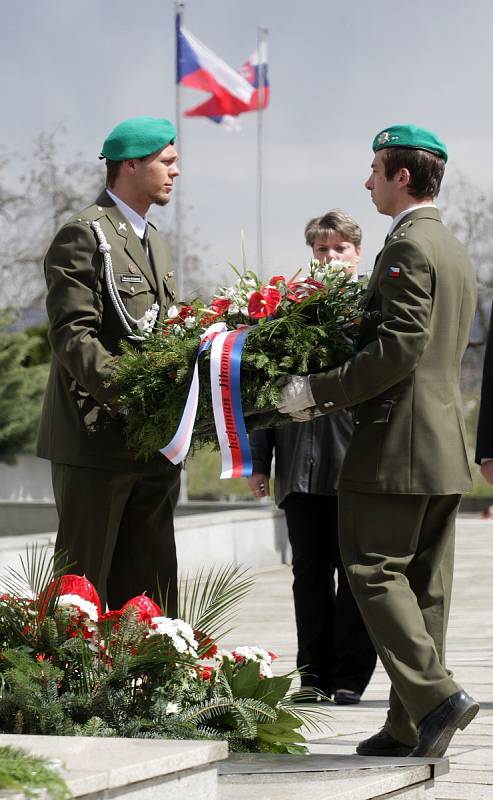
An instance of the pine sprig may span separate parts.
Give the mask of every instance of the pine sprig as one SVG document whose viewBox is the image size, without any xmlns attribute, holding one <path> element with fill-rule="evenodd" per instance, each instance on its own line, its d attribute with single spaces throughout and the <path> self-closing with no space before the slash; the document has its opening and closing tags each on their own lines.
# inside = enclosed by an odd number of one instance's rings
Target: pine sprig
<svg viewBox="0 0 493 800">
<path fill-rule="evenodd" d="M 355 353 L 360 323 L 364 313 L 362 309 L 363 289 L 342 271 L 336 271 L 326 277 L 323 289 L 315 291 L 300 302 L 293 302 L 286 298 L 280 303 L 274 319 L 264 318 L 252 327 L 244 346 L 241 370 L 241 388 L 243 407 L 245 415 L 274 410 L 281 396 L 280 382 L 291 374 L 307 374 L 326 371 L 343 363 Z M 164 325 L 155 334 L 146 338 L 139 348 L 124 343 L 122 355 L 117 359 L 111 383 L 119 392 L 121 405 L 125 408 L 125 430 L 130 447 L 140 458 L 149 459 L 171 440 L 179 425 L 191 381 L 199 343 L 199 331 L 180 328 L 180 335 L 171 335 Z M 200 389 L 193 443 L 195 447 L 205 443 L 216 445 L 209 376 L 210 352 L 206 351 L 199 357 L 198 366 Z M 247 321 L 240 314 L 224 319 L 230 329 Z M 257 277 L 248 271 L 239 280 L 248 280 L 260 288 Z M 270 423 L 286 421 L 274 413 L 270 418 Z"/>
</svg>

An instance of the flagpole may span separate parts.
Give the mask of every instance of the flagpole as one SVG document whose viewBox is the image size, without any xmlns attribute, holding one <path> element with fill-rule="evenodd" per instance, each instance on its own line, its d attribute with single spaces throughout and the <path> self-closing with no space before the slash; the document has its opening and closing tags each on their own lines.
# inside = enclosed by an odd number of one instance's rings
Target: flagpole
<svg viewBox="0 0 493 800">
<path fill-rule="evenodd" d="M 185 4 L 182 0 L 175 0 L 175 26 L 176 33 L 175 56 L 175 122 L 177 134 L 177 145 L 180 155 L 180 169 L 183 170 L 183 143 L 181 137 L 181 120 L 180 69 L 179 65 L 180 55 L 180 40 L 179 35 L 182 19 L 182 14 Z M 182 246 L 182 192 L 180 179 L 178 179 L 175 185 L 176 188 L 174 193 L 175 207 L 175 259 L 177 296 L 178 300 L 183 299 L 184 277 L 183 273 L 184 265 Z"/>
<path fill-rule="evenodd" d="M 175 56 L 175 123 L 177 134 L 177 146 L 180 156 L 180 169 L 183 169 L 183 145 L 181 137 L 181 122 L 180 67 L 179 63 L 180 57 L 180 39 L 179 35 L 182 19 L 182 14 L 185 4 L 182 0 L 175 0 L 175 29 L 176 33 Z M 183 274 L 184 264 L 182 242 L 182 191 L 180 177 L 176 183 L 175 202 L 175 258 L 177 299 L 182 301 L 184 296 L 183 292 L 185 283 Z M 184 466 L 181 472 L 179 503 L 183 505 L 189 502 L 187 468 Z"/>
<path fill-rule="evenodd" d="M 257 232 L 257 272 L 259 276 L 263 276 L 264 265 L 263 264 L 263 150 L 263 114 L 265 90 L 264 53 L 267 41 L 268 29 L 259 25 L 258 30 L 258 36 L 257 49 L 260 68 L 259 73 L 258 98 L 257 129 L 257 196 L 256 200 Z"/>
</svg>

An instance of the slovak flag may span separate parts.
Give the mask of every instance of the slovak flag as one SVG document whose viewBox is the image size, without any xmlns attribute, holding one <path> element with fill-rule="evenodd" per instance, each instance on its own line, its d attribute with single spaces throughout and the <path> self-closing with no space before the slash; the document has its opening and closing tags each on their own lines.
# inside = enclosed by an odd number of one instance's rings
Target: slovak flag
<svg viewBox="0 0 493 800">
<path fill-rule="evenodd" d="M 176 17 L 177 46 L 177 82 L 189 87 L 211 92 L 212 96 L 208 100 L 185 112 L 186 117 L 204 116 L 217 123 L 232 127 L 231 123 L 239 114 L 249 111 L 254 111 L 267 106 L 269 95 L 266 58 L 260 59 L 257 52 L 237 71 L 228 65 L 181 25 L 180 15 Z M 262 101 L 258 98 L 261 91 Z"/>
<path fill-rule="evenodd" d="M 255 111 L 266 108 L 268 104 L 270 91 L 268 75 L 267 56 L 267 44 L 264 40 L 261 44 L 239 70 L 239 71 L 254 88 L 253 94 L 245 111 Z"/>
</svg>

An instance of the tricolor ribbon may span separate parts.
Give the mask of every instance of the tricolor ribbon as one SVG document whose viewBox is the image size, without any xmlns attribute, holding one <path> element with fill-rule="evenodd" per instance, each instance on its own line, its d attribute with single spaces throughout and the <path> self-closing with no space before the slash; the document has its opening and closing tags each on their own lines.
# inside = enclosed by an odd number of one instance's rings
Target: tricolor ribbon
<svg viewBox="0 0 493 800">
<path fill-rule="evenodd" d="M 246 326 L 231 332 L 219 333 L 212 343 L 210 366 L 212 400 L 216 431 L 220 448 L 222 464 L 221 478 L 233 478 L 252 475 L 252 466 L 251 451 L 243 415 L 241 399 L 240 380 L 241 357 L 245 341 L 252 328 Z"/>
<path fill-rule="evenodd" d="M 207 328 L 202 335 L 196 358 L 192 380 L 184 410 L 179 426 L 172 440 L 159 451 L 175 465 L 184 460 L 189 450 L 197 411 L 199 391 L 198 360 L 201 354 L 211 347 L 214 339 L 219 335 L 223 335 L 226 330 L 225 322 L 215 323 Z"/>
</svg>

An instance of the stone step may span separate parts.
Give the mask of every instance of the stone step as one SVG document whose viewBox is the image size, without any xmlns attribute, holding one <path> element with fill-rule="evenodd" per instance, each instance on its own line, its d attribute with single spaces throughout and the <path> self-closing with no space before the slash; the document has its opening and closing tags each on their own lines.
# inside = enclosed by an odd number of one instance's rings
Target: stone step
<svg viewBox="0 0 493 800">
<path fill-rule="evenodd" d="M 304 797 L 314 800 L 374 800 L 378 798 L 396 797 L 408 800 L 432 800 L 436 778 L 448 772 L 448 761 L 444 759 L 393 759 L 360 757 L 353 755 L 319 753 L 306 756 L 244 755 L 233 755 L 219 765 L 219 800 L 228 800 L 233 797 L 237 800 L 296 800 Z"/>
<path fill-rule="evenodd" d="M 126 800 L 154 800 L 163 796 L 174 800 L 217 800 L 217 763 L 227 757 L 227 743 L 219 741 L 197 741 L 84 737 L 29 736 L 0 734 L 0 745 L 18 747 L 34 755 L 47 758 L 59 766 L 73 797 L 82 800 L 111 800 L 122 797 Z"/>
</svg>

